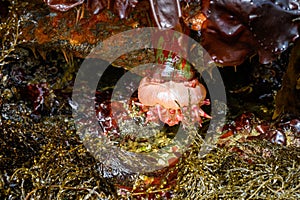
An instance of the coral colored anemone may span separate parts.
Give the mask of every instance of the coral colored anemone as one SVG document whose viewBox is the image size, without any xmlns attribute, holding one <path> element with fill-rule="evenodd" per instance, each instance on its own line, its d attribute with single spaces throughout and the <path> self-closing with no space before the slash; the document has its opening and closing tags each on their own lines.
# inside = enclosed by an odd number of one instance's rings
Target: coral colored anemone
<svg viewBox="0 0 300 200">
<path fill-rule="evenodd" d="M 201 117 L 212 118 L 201 109 L 201 105 L 209 105 L 209 100 L 205 100 L 206 95 L 206 91 L 205 87 L 196 80 L 188 82 L 177 82 L 169 81 L 161 83 L 152 80 L 148 77 L 146 77 L 141 80 L 138 90 L 138 96 L 139 100 L 143 105 L 147 107 L 147 121 L 157 121 L 157 115 L 161 121 L 171 126 L 178 124 L 181 120 L 185 124 L 187 124 L 189 120 L 193 122 L 198 122 L 201 127 L 202 120 Z M 191 116 L 191 119 L 187 118 Z"/>
</svg>

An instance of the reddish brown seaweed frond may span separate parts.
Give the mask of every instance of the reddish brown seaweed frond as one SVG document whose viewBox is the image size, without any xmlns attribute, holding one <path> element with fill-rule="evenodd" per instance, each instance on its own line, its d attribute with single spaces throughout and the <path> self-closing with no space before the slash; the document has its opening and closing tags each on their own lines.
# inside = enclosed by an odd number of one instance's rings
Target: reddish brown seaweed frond
<svg viewBox="0 0 300 200">
<path fill-rule="evenodd" d="M 93 14 L 97 14 L 102 10 L 106 8 L 113 8 L 119 15 L 120 19 L 126 18 L 128 14 L 128 10 L 133 7 L 138 3 L 138 0 L 118 0 L 114 1 L 110 0 L 88 0 L 87 2 L 87 6 L 89 10 L 93 12 Z M 84 3 L 84 0 L 44 0 L 45 3 L 53 9 L 60 11 L 66 11 L 74 7 Z"/>
<path fill-rule="evenodd" d="M 295 41 L 299 36 L 299 24 L 297 19 L 300 15 L 299 3 L 294 0 L 285 1 L 281 0 L 271 1 L 245 1 L 247 0 L 236 1 L 232 0 L 220 1 L 212 0 L 214 1 L 202 0 L 202 11 L 207 18 L 201 29 L 202 44 L 209 53 L 215 62 L 224 65 L 239 65 L 248 57 L 256 53 L 259 55 L 259 59 L 261 63 L 267 63 L 275 59 L 282 52 L 288 48 L 290 42 Z"/>
<path fill-rule="evenodd" d="M 61 11 L 66 11 L 74 7 L 83 3 L 85 1 L 83 0 L 45 0 L 43 1 L 53 9 Z"/>
</svg>

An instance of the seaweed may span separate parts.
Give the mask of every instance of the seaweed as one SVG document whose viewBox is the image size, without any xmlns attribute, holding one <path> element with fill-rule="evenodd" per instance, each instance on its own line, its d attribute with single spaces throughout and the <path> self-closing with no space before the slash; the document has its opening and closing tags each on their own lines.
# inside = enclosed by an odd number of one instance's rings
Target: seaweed
<svg viewBox="0 0 300 200">
<path fill-rule="evenodd" d="M 183 162 L 178 165 L 178 171 L 183 172 L 178 175 L 179 181 L 177 191 L 174 199 L 228 199 L 271 199 L 277 198 L 284 199 L 298 199 L 300 194 L 299 191 L 300 184 L 299 179 L 300 177 L 299 148 L 289 147 L 275 146 L 265 141 L 251 141 L 253 142 L 241 143 L 236 144 L 238 148 L 248 148 L 250 151 L 246 154 L 253 159 L 255 163 L 250 163 L 246 160 L 241 159 L 240 155 L 236 152 L 231 152 L 226 149 L 219 148 L 211 152 L 202 158 L 199 158 L 197 148 L 194 148 L 191 153 Z M 259 148 L 273 155 L 269 157 L 264 156 L 262 152 L 258 153 L 254 151 Z"/>
<path fill-rule="evenodd" d="M 8 57 L 11 52 L 15 50 L 14 49 L 18 43 L 19 36 L 21 23 L 24 23 L 25 20 L 18 16 L 17 10 L 20 5 L 18 3 L 14 2 L 11 3 L 7 1 L 2 1 L 0 5 L 1 6 L 1 10 L 0 12 L 1 16 L 0 25 L 0 33 L 1 37 L 0 42 L 1 42 L 0 51 L 1 52 L 0 57 L 0 62 L 2 66 L 4 63 L 4 59 Z"/>
</svg>

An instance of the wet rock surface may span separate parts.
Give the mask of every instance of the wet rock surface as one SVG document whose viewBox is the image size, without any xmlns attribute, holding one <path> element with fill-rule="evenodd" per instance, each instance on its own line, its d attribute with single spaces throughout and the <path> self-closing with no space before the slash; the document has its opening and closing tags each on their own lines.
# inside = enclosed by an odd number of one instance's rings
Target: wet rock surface
<svg viewBox="0 0 300 200">
<path fill-rule="evenodd" d="M 79 25 L 74 24 L 77 14 L 75 9 L 69 11 L 70 18 L 64 16 L 68 14 L 51 12 L 41 1 L 24 2 L 26 4 L 18 4 L 28 22 L 24 24 L 12 20 L 10 31 L 14 34 L 20 25 L 25 27 L 17 45 L 12 35 L 7 36 L 5 42 L 7 52 L 1 53 L 0 92 L 0 199 L 43 199 L 47 198 L 68 199 L 76 198 L 115 199 L 145 199 L 222 198 L 278 198 L 295 199 L 299 198 L 300 165 L 299 160 L 299 116 L 282 116 L 276 121 L 272 121 L 275 94 L 281 86 L 281 79 L 289 58 L 289 52 L 270 65 L 260 65 L 256 56 L 237 68 L 220 68 L 228 94 L 228 116 L 226 124 L 216 128 L 216 146 L 202 158 L 198 156 L 209 121 L 205 121 L 202 128 L 198 130 L 193 142 L 184 154 L 177 154 L 176 147 L 168 159 L 169 166 L 153 173 L 137 174 L 124 172 L 121 167 L 112 168 L 96 160 L 86 148 L 76 131 L 72 115 L 72 108 L 76 107 L 76 102 L 72 102 L 71 96 L 75 77 L 78 69 L 83 60 L 84 51 L 71 50 L 69 44 L 73 44 L 72 48 L 77 48 L 76 44 L 98 44 L 92 39 L 97 33 L 87 33 L 83 38 L 80 33 L 84 19 L 79 20 Z M 133 152 L 146 152 L 158 150 L 168 144 L 173 139 L 178 127 L 165 127 L 161 130 L 155 131 L 155 126 L 146 131 L 140 124 L 144 119 L 144 115 L 131 104 L 126 102 L 112 104 L 110 98 L 114 84 L 127 70 L 110 66 L 106 78 L 100 81 L 98 90 L 95 95 L 95 105 L 99 122 L 98 129 L 105 128 L 108 138 L 118 147 Z M 98 23 L 99 18 L 106 16 L 108 21 L 103 23 L 101 36 L 109 37 L 114 31 L 112 20 L 120 31 L 136 25 L 131 23 L 136 16 L 124 22 L 129 24 L 119 26 L 119 20 L 115 21 L 105 15 L 108 11 L 92 18 Z M 134 120 L 127 123 L 123 114 L 129 111 L 135 115 Z M 129 56 L 123 58 L 117 66 L 122 66 L 135 60 Z M 124 121 L 119 117 L 113 118 L 111 109 L 113 105 L 119 113 L 115 116 L 123 115 Z M 63 34 L 54 28 L 60 26 L 68 35 Z M 63 18 L 72 20 L 69 28 Z M 129 92 L 132 82 L 127 82 L 126 86 Z M 1 16 L 10 15 L 0 9 Z M 137 129 L 126 128 L 130 124 Z M 137 93 L 131 99 L 136 101 Z M 144 20 L 148 18 L 144 16 L 138 19 Z M 91 20 L 91 28 L 95 25 Z M 107 30 L 112 31 L 105 36 Z M 34 21 L 40 20 L 41 24 Z"/>
</svg>

